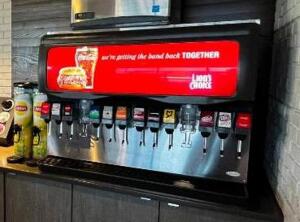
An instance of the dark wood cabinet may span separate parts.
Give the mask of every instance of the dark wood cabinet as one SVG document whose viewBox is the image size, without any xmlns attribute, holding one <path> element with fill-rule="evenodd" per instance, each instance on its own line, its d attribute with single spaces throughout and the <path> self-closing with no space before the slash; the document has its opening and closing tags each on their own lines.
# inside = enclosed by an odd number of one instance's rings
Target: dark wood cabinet
<svg viewBox="0 0 300 222">
<path fill-rule="evenodd" d="M 160 213 L 159 222 L 183 222 L 181 221 L 190 222 L 263 222 L 269 220 L 263 220 L 257 219 L 250 217 L 239 216 L 237 211 L 236 214 L 229 214 L 221 212 L 214 210 L 210 210 L 202 208 L 196 208 L 178 205 L 179 204 L 161 202 L 160 207 Z"/>
<path fill-rule="evenodd" d="M 159 202 L 143 197 L 137 197 L 118 193 L 105 191 L 94 188 L 87 187 L 74 185 L 73 192 L 73 222 L 89 222 L 93 221 L 102 222 L 120 222 L 118 221 L 127 222 L 158 222 L 159 218 Z"/>
<path fill-rule="evenodd" d="M 153 200 L 147 197 L 135 196 L 117 192 L 104 190 L 100 188 L 57 181 L 42 178 L 23 174 L 5 173 L 0 173 L 0 221 L 13 222 L 93 222 L 171 222 L 254 222 L 266 222 L 283 221 L 281 216 L 273 212 L 279 211 L 273 209 L 272 203 L 264 204 L 265 208 L 270 208 L 272 211 L 264 209 L 259 213 L 249 212 L 236 210 L 234 213 L 228 213 L 207 207 L 192 207 L 163 201 Z M 262 212 L 266 212 L 268 216 L 266 218 Z"/>
<path fill-rule="evenodd" d="M 6 221 L 9 222 L 59 222 L 71 222 L 71 214 L 72 188 L 70 184 L 44 179 L 11 173 L 7 173 L 5 185 L 6 191 Z"/>
</svg>

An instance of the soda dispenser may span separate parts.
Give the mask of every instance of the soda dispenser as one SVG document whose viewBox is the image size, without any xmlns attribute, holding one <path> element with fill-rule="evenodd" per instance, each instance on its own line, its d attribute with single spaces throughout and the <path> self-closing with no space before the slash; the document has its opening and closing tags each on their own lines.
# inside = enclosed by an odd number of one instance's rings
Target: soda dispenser
<svg viewBox="0 0 300 222">
<path fill-rule="evenodd" d="M 184 25 L 134 29 L 106 30 L 91 32 L 54 33 L 43 36 L 40 47 L 39 78 L 40 90 L 48 96 L 48 101 L 42 105 L 42 116 L 48 124 L 48 157 L 40 163 L 40 168 L 45 171 L 68 172 L 77 173 L 81 176 L 95 178 L 100 174 L 115 176 L 121 180 L 139 181 L 138 186 L 146 186 L 155 182 L 155 186 L 168 187 L 169 192 L 181 192 L 185 195 L 193 197 L 205 193 L 218 200 L 242 202 L 248 199 L 250 179 L 249 157 L 252 143 L 253 118 L 255 111 L 257 72 L 256 68 L 257 38 L 258 25 L 253 23 L 245 24 L 218 25 L 214 26 Z M 179 181 L 188 181 L 190 188 L 182 188 Z"/>
</svg>

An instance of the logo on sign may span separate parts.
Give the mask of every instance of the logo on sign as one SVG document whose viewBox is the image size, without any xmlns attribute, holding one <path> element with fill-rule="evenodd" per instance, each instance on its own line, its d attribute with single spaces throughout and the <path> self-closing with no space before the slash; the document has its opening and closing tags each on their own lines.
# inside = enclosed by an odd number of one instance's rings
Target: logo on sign
<svg viewBox="0 0 300 222">
<path fill-rule="evenodd" d="M 192 80 L 189 86 L 191 90 L 204 89 L 208 89 L 208 90 L 212 89 L 212 78 L 211 74 L 193 74 L 192 76 Z"/>
</svg>

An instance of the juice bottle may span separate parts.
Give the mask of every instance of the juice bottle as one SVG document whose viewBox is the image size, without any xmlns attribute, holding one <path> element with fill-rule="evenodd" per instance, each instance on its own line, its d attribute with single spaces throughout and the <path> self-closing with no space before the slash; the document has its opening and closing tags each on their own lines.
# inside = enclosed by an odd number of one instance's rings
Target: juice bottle
<svg viewBox="0 0 300 222">
<path fill-rule="evenodd" d="M 41 107 L 42 103 L 47 101 L 47 95 L 44 94 L 37 91 L 33 93 L 33 156 L 32 156 L 34 160 L 39 160 L 45 158 L 47 154 L 47 125 L 44 119 L 41 118 Z"/>
<path fill-rule="evenodd" d="M 32 154 L 32 128 L 33 120 L 32 116 L 33 112 L 32 96 L 33 84 L 28 82 L 20 82 L 14 84 L 14 100 L 15 104 L 14 115 L 14 156 L 8 158 L 8 162 L 19 162 L 25 159 L 30 159 Z"/>
</svg>

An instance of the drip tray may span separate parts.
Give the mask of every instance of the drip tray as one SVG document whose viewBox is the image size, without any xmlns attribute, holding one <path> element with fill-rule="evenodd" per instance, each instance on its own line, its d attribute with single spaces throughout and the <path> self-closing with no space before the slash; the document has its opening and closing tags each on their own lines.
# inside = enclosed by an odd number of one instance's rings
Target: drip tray
<svg viewBox="0 0 300 222">
<path fill-rule="evenodd" d="M 184 175 L 163 173 L 159 172 L 118 166 L 85 161 L 53 156 L 49 156 L 45 159 L 38 162 L 40 170 L 44 172 L 60 174 L 73 176 L 80 178 L 95 180 L 127 186 L 156 192 L 160 192 L 173 195 L 200 200 L 211 201 L 229 204 L 248 205 L 248 194 L 246 185 L 212 180 L 185 176 Z"/>
</svg>

